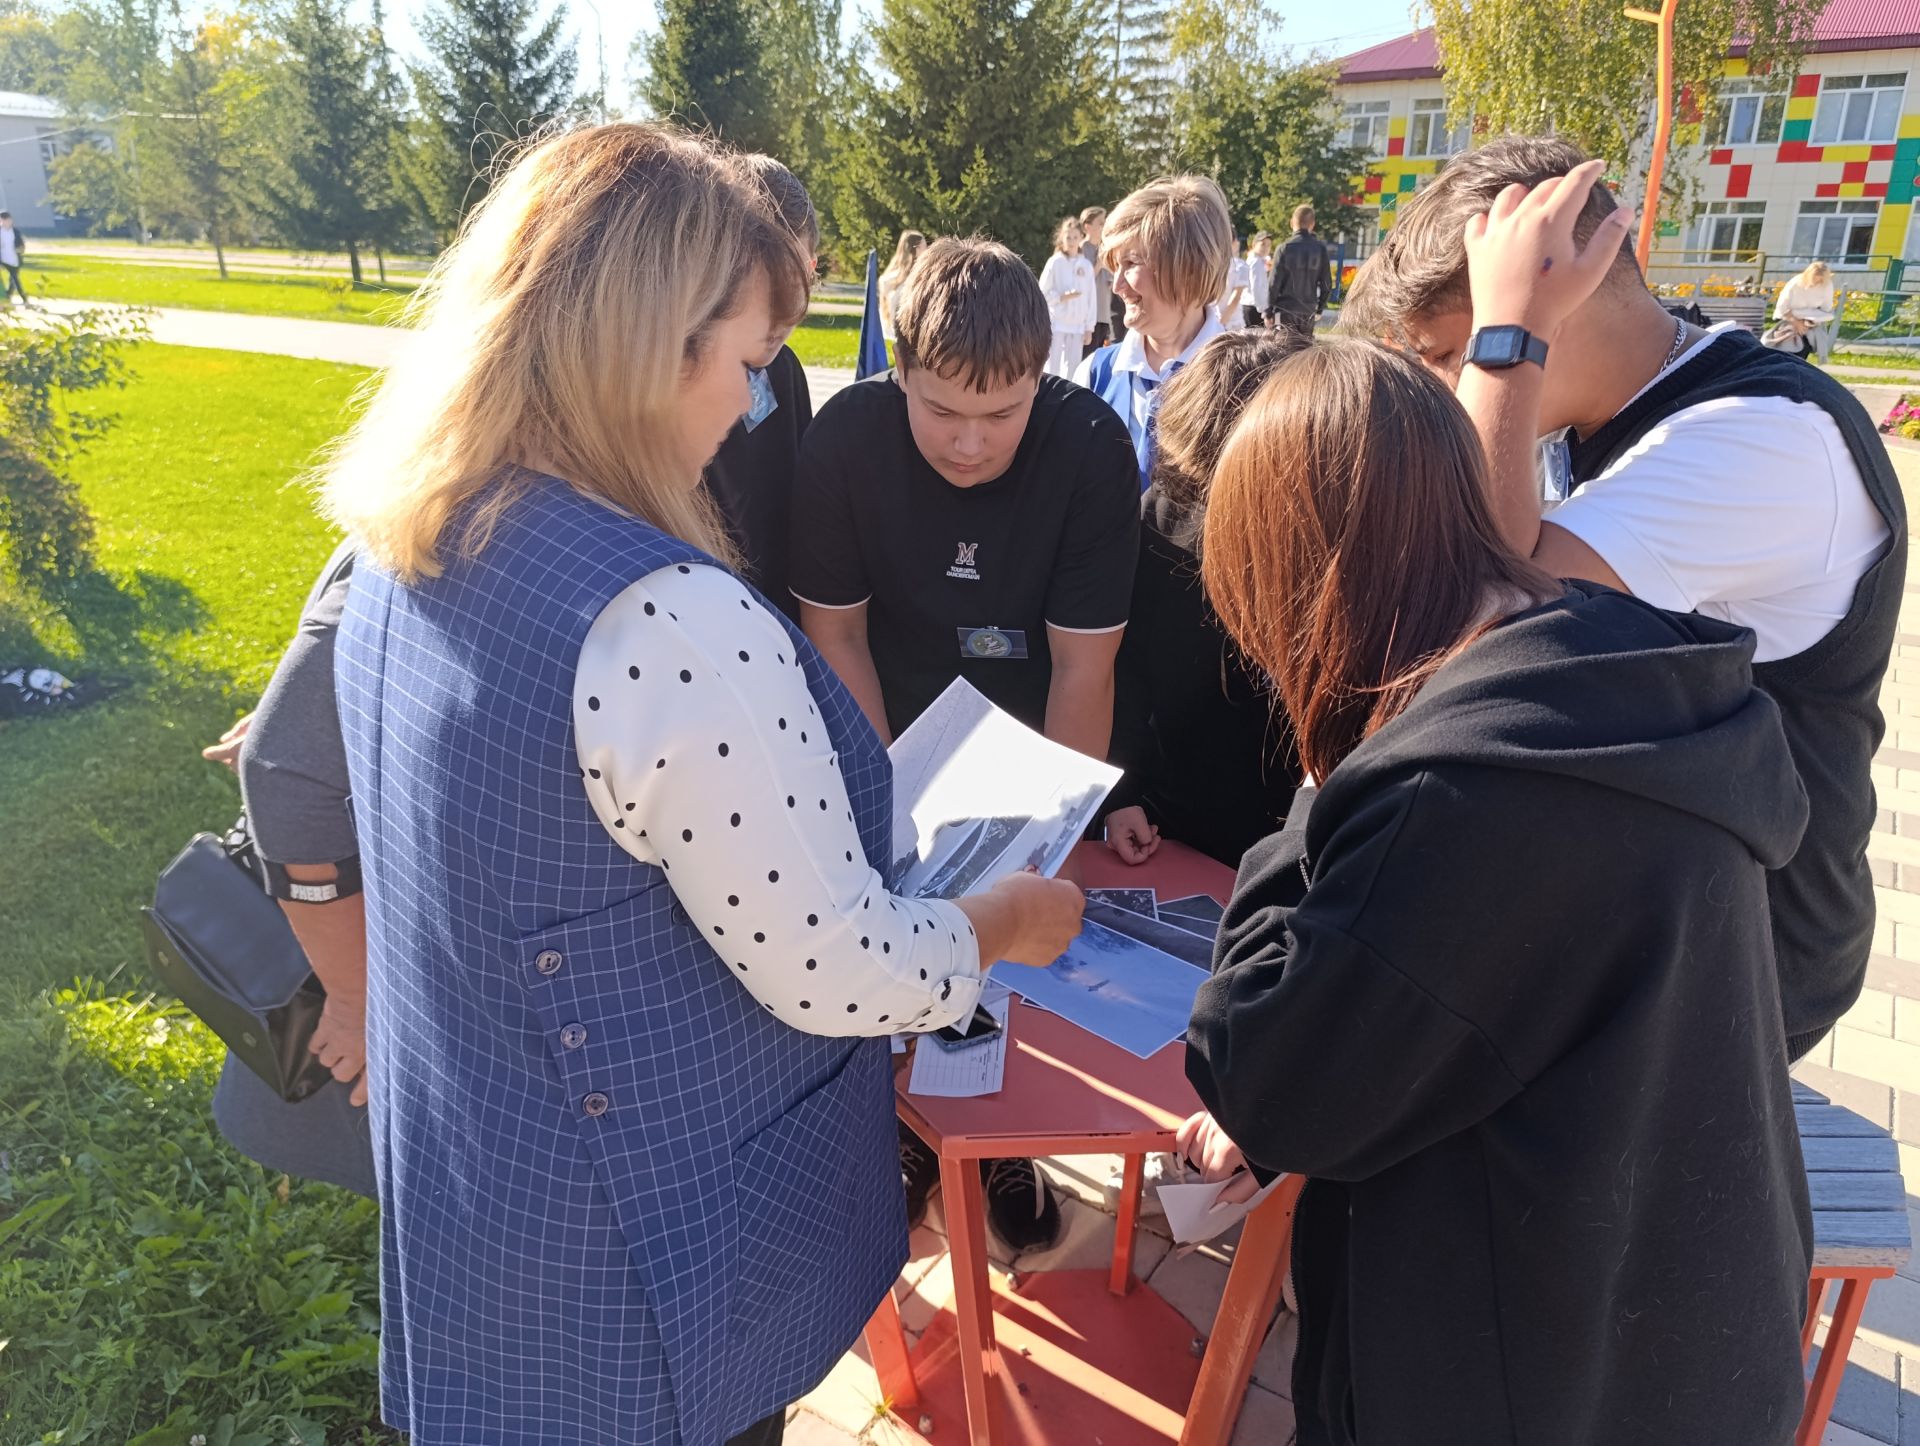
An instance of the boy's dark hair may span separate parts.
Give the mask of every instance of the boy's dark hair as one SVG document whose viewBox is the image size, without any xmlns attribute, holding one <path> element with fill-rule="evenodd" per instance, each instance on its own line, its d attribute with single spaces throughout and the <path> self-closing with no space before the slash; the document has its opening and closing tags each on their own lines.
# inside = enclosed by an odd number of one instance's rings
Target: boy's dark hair
<svg viewBox="0 0 1920 1446">
<path fill-rule="evenodd" d="M 1567 173 L 1588 159 L 1578 147 L 1561 139 L 1506 135 L 1448 161 L 1430 186 L 1408 198 L 1400 207 L 1397 222 L 1357 273 L 1342 313 L 1342 331 L 1399 340 L 1408 322 L 1417 317 L 1471 311 L 1464 229 L 1471 216 L 1488 210 L 1504 188 L 1517 183 L 1529 187 Z M 1618 204 L 1607 185 L 1595 182 L 1575 222 L 1575 238 L 1583 245 Z M 1623 247 L 1604 286 L 1641 279 L 1631 250 Z"/>
<path fill-rule="evenodd" d="M 773 211 L 809 257 L 815 256 L 819 249 L 819 226 L 817 214 L 805 186 L 789 168 L 773 157 L 760 153 L 741 153 L 732 158 L 735 174 L 748 184 L 759 187 Z"/>
<path fill-rule="evenodd" d="M 921 254 L 895 307 L 896 361 L 902 373 L 920 366 L 983 393 L 1043 372 L 1053 339 L 1047 304 L 1032 270 L 1008 247 L 982 238 L 948 238 L 931 242 Z"/>
</svg>

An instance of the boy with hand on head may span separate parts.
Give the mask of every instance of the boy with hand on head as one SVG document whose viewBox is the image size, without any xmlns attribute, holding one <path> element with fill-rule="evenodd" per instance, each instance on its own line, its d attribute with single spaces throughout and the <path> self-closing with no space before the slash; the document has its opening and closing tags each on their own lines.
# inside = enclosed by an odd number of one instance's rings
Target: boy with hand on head
<svg viewBox="0 0 1920 1446">
<path fill-rule="evenodd" d="M 1871 420 L 1840 384 L 1729 325 L 1702 332 L 1669 314 L 1649 292 L 1625 241 L 1631 219 L 1600 180 L 1602 165 L 1559 140 L 1507 137 L 1453 159 L 1431 187 L 1415 196 L 1356 280 L 1342 326 L 1389 339 L 1453 384 L 1488 453 L 1492 510 L 1508 546 L 1555 576 L 1601 583 L 1678 612 L 1695 611 L 1754 631 L 1754 682 L 1777 701 L 1811 812 L 1804 840 L 1790 864 L 1767 876 L 1771 927 L 1789 1058 L 1804 1056 L 1858 997 L 1871 945 L 1875 903 L 1864 849 L 1876 812 L 1869 765 L 1884 731 L 1877 694 L 1889 660 L 1905 575 L 1906 523 L 1902 494 Z M 1543 495 L 1540 440 L 1564 435 L 1563 473 L 1573 485 L 1564 502 Z"/>
<path fill-rule="evenodd" d="M 1228 208 L 1219 187 L 1207 177 L 1184 176 L 1157 180 L 1127 196 L 1107 219 L 1101 254 L 1114 271 L 1114 295 L 1125 304 L 1126 335 L 1116 347 L 1094 353 L 1083 362 L 1075 378 L 1106 401 L 1127 426 L 1136 454 L 1138 490 L 1144 491 L 1150 479 L 1157 389 L 1223 330 L 1216 303 L 1226 289 L 1235 245 Z"/>
<path fill-rule="evenodd" d="M 1062 377 L 1043 374 L 1052 339 L 1048 305 L 1032 272 L 1013 251 L 990 241 L 947 239 L 928 245 L 896 310 L 897 368 L 844 389 L 824 405 L 801 444 L 793 519 L 792 585 L 803 629 L 840 676 L 884 740 L 897 736 L 958 676 L 1051 740 L 1105 759 L 1113 727 L 1115 659 L 1127 620 L 1139 536 L 1139 490 L 1127 430 L 1099 399 Z M 1044 1247 L 1059 1233 L 1060 1209 L 1027 1160 L 987 1161 L 988 1220 L 1015 1251 Z M 919 1214 L 938 1179 L 938 1158 L 904 1128 L 900 1142 L 910 1213 Z"/>
</svg>

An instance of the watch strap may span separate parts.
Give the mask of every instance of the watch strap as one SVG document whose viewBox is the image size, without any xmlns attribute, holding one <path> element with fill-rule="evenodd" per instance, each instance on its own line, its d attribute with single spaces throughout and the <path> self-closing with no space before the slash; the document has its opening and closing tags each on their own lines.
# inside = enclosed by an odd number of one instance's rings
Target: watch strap
<svg viewBox="0 0 1920 1446">
<path fill-rule="evenodd" d="M 330 903 L 361 893 L 363 885 L 358 855 L 334 862 L 336 878 L 322 882 L 296 881 L 289 876 L 284 865 L 263 859 L 259 861 L 266 883 L 266 893 L 275 899 L 312 904 Z"/>
</svg>

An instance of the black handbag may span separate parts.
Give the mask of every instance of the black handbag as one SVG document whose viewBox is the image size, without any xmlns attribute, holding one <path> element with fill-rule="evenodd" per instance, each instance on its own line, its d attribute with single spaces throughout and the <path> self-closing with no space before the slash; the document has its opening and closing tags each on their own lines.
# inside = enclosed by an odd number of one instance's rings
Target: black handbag
<svg viewBox="0 0 1920 1446">
<path fill-rule="evenodd" d="M 207 832 L 196 835 L 159 875 L 152 906 L 140 909 L 149 964 L 158 979 L 226 1043 L 230 1051 L 288 1102 L 304 1100 L 333 1077 L 308 1048 L 326 996 L 279 905 L 264 891 L 262 871 L 243 817 L 224 839 Z"/>
</svg>

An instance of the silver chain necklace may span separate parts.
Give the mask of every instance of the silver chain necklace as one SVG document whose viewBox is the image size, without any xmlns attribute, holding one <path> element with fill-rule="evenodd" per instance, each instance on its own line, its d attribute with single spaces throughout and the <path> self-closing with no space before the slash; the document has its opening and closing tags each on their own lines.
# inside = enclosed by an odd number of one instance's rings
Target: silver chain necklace
<svg viewBox="0 0 1920 1446">
<path fill-rule="evenodd" d="M 1676 318 L 1676 325 L 1674 342 L 1660 369 L 1662 373 L 1673 365 L 1684 350 L 1687 337 L 1687 325 L 1684 318 Z"/>
</svg>

